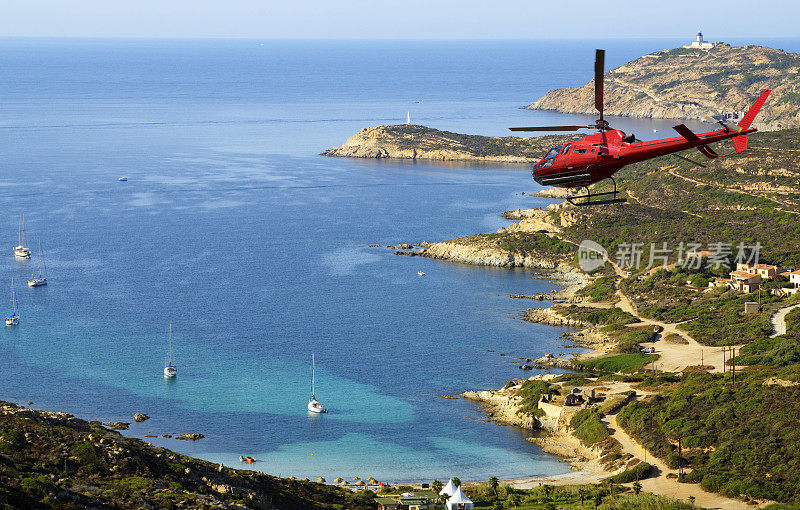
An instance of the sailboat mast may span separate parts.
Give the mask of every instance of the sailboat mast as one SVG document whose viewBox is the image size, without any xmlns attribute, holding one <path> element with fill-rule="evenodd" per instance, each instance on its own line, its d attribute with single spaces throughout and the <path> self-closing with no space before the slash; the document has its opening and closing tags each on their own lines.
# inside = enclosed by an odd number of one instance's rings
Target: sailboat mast
<svg viewBox="0 0 800 510">
<path fill-rule="evenodd" d="M 22 216 L 18 221 L 18 246 L 22 246 Z"/>
<path fill-rule="evenodd" d="M 312 374 L 311 393 L 312 399 L 315 398 L 315 362 L 314 353 L 312 353 Z"/>
<path fill-rule="evenodd" d="M 40 256 L 39 269 L 40 269 L 39 274 L 39 278 L 42 278 L 43 274 L 43 255 L 41 246 L 41 242 L 40 239 L 38 243 L 39 247 Z"/>
<path fill-rule="evenodd" d="M 24 213 L 22 214 L 21 225 L 21 233 L 20 246 L 24 246 Z"/>
<path fill-rule="evenodd" d="M 16 316 L 16 309 L 15 296 L 13 280 L 13 276 L 12 275 L 11 283 L 11 287 L 12 307 L 12 314 Z"/>
<path fill-rule="evenodd" d="M 171 338 L 171 323 L 170 321 L 169 328 L 169 363 L 171 366 L 172 362 L 171 357 L 172 353 Z"/>
</svg>

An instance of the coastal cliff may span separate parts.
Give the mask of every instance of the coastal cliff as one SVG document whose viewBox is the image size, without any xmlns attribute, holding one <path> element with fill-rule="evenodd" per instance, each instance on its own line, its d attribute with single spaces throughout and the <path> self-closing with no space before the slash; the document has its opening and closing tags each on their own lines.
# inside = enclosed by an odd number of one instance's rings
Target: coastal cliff
<svg viewBox="0 0 800 510">
<path fill-rule="evenodd" d="M 708 50 L 680 48 L 660 51 L 646 55 L 606 73 L 605 78 L 605 114 L 644 118 L 701 119 L 705 116 L 737 112 L 740 119 L 763 89 L 772 89 L 772 94 L 754 123 L 755 127 L 764 130 L 775 130 L 800 127 L 800 54 L 759 46 L 734 47 L 723 45 Z M 565 113 L 595 115 L 594 102 L 594 80 L 581 87 L 569 87 L 552 90 L 525 108 L 536 110 L 550 110 Z"/>
<path fill-rule="evenodd" d="M 511 163 L 526 163 L 538 161 L 551 146 L 569 140 L 577 139 L 576 135 L 532 137 L 495 137 L 462 134 L 438 130 L 418 125 L 394 125 L 364 128 L 346 141 L 342 146 L 329 149 L 321 154 L 326 156 L 380 159 L 390 158 L 397 159 L 453 161 L 477 161 Z"/>
</svg>

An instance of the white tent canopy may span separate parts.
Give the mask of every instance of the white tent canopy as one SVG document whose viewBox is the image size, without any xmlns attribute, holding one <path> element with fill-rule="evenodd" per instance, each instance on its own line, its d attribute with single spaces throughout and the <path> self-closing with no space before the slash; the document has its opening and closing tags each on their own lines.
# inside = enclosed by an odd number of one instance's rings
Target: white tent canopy
<svg viewBox="0 0 800 510">
<path fill-rule="evenodd" d="M 446 506 L 447 510 L 473 510 L 473 503 L 463 492 L 458 486 L 454 492 L 447 501 Z"/>
<path fill-rule="evenodd" d="M 446 495 L 450 496 L 454 494 L 456 492 L 457 488 L 453 482 L 452 477 L 448 482 L 442 489 L 439 494 L 440 495 Z"/>
</svg>

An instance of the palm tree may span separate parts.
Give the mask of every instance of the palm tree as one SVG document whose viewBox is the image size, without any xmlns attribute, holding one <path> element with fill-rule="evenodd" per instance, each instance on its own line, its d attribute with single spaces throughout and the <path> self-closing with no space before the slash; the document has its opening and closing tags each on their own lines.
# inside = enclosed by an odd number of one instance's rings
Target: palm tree
<svg viewBox="0 0 800 510">
<path fill-rule="evenodd" d="M 461 482 L 460 478 L 456 477 L 453 477 L 452 479 L 453 483 L 456 487 L 460 487 L 461 483 Z"/>
<path fill-rule="evenodd" d="M 492 490 L 496 498 L 498 494 L 497 490 L 499 486 L 499 480 L 496 476 L 493 476 L 489 479 L 489 483 Z"/>
<path fill-rule="evenodd" d="M 633 483 L 632 487 L 635 494 L 638 495 L 640 492 L 642 488 L 641 482 L 637 481 Z"/>
<path fill-rule="evenodd" d="M 434 492 L 438 496 L 441 491 L 443 487 L 443 484 L 441 480 L 437 479 L 432 482 L 431 487 Z"/>
</svg>

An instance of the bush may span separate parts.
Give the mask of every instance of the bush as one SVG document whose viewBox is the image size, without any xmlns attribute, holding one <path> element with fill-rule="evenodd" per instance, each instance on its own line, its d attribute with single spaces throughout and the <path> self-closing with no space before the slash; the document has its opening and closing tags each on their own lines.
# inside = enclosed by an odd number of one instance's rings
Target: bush
<svg viewBox="0 0 800 510">
<path fill-rule="evenodd" d="M 600 416 L 595 409 L 583 409 L 576 414 L 570 421 L 570 425 L 574 430 L 574 436 L 578 438 L 587 445 L 592 445 L 604 440 L 610 435 L 608 430 L 605 425 L 601 422 Z"/>
<path fill-rule="evenodd" d="M 635 466 L 607 479 L 614 483 L 628 483 L 647 478 L 649 475 L 652 467 L 649 463 L 641 462 Z"/>
<path fill-rule="evenodd" d="M 106 468 L 106 463 L 99 448 L 89 443 L 81 443 L 75 445 L 70 451 L 71 455 L 78 457 L 82 468 L 86 469 L 90 473 L 97 474 L 102 472 Z"/>
<path fill-rule="evenodd" d="M 739 351 L 739 355 L 734 358 L 737 365 L 752 365 L 785 366 L 800 363 L 800 343 L 797 339 L 786 336 L 777 336 L 779 337 L 766 338 L 752 342 L 742 347 Z"/>
</svg>

